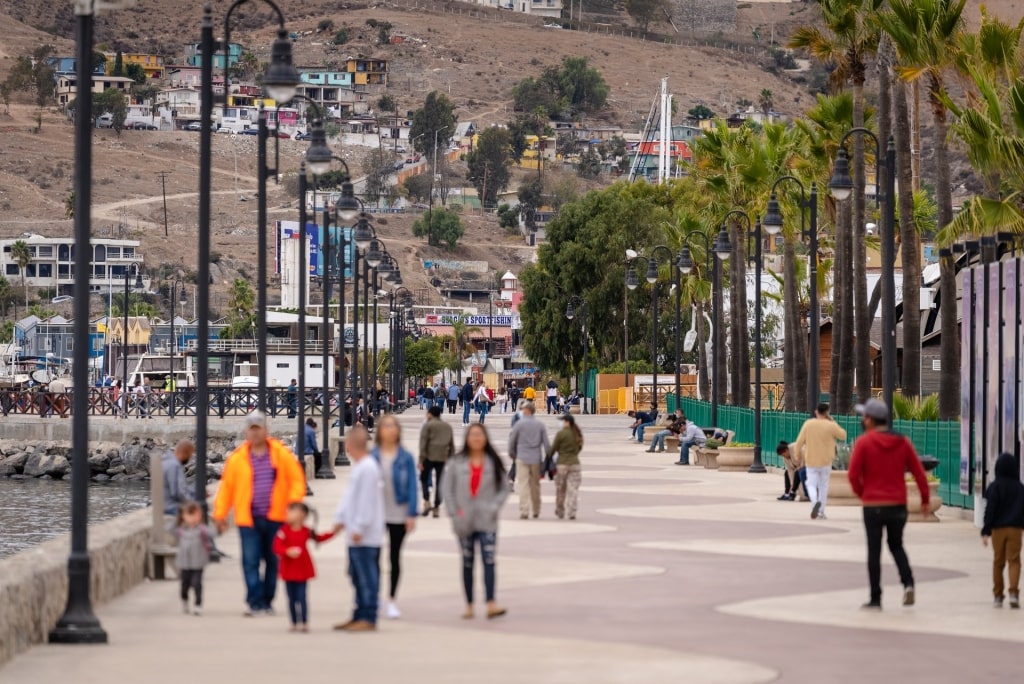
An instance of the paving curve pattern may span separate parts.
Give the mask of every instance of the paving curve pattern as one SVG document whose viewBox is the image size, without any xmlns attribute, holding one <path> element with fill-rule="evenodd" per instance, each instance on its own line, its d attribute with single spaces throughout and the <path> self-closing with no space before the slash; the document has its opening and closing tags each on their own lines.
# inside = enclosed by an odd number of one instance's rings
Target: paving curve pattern
<svg viewBox="0 0 1024 684">
<path fill-rule="evenodd" d="M 725 473 L 672 465 L 672 455 L 648 454 L 628 440 L 625 417 L 583 417 L 579 420 L 587 438 L 579 520 L 561 522 L 553 517 L 553 484 L 543 484 L 544 505 L 540 520 L 519 521 L 515 501 L 510 499 L 499 530 L 498 594 L 510 613 L 499 621 L 461 621 L 460 562 L 447 519 L 422 519 L 407 542 L 399 604 L 404 614 L 400 621 L 382 621 L 378 634 L 352 635 L 333 633 L 329 626 L 348 617 L 352 593 L 347 581 L 343 541 L 334 540 L 314 551 L 319 576 L 311 585 L 311 634 L 289 634 L 282 609 L 274 618 L 243 618 L 237 535 L 231 531 L 219 542 L 233 558 L 208 569 L 204 617 L 182 616 L 174 582 L 147 583 L 97 611 L 112 643 L 99 647 L 37 647 L 0 670 L 0 682 L 6 684 L 63 682 L 71 671 L 77 684 L 100 684 L 132 678 L 158 684 L 192 680 L 202 682 L 336 681 L 349 678 L 390 683 L 459 684 L 473 682 L 532 684 L 618 683 L 907 682 L 1009 681 L 1020 668 L 1019 652 L 1024 638 L 1024 612 L 990 608 L 990 551 L 981 547 L 976 529 L 955 511 L 942 509 L 942 523 L 910 525 L 906 544 L 917 578 L 918 606 L 900 607 L 895 568 L 885 556 L 886 606 L 881 614 L 863 614 L 857 608 L 867 597 L 860 509 L 831 507 L 828 521 L 810 521 L 806 504 L 775 501 L 782 488 L 780 474 Z M 346 479 L 343 470 L 338 480 L 316 483 L 313 503 L 325 528 Z M 415 409 L 401 416 L 406 444 L 414 449 L 423 413 Z M 509 416 L 491 415 L 487 423 L 502 454 L 507 442 Z M 553 435 L 555 419 L 542 415 Z"/>
</svg>

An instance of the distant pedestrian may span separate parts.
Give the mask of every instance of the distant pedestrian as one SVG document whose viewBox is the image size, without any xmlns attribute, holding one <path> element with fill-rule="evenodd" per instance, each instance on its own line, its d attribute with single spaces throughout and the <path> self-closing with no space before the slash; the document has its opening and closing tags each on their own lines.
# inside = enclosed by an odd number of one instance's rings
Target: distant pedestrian
<svg viewBox="0 0 1024 684">
<path fill-rule="evenodd" d="M 471 411 L 475 393 L 471 378 L 467 378 L 466 382 L 462 387 L 461 394 L 461 398 L 463 409 L 463 424 L 467 426 L 470 422 L 470 413 Z"/>
<path fill-rule="evenodd" d="M 285 393 L 287 408 L 287 417 L 292 419 L 296 417 L 297 413 L 297 400 L 298 396 L 297 381 L 296 379 L 291 379 L 286 389 Z"/>
<path fill-rule="evenodd" d="M 466 601 L 463 619 L 474 618 L 474 569 L 477 546 L 479 548 L 484 570 L 484 583 L 488 620 L 507 614 L 496 602 L 496 550 L 498 518 L 509 493 L 505 468 L 483 425 L 475 424 L 467 428 L 464 448 L 452 462 L 443 480 L 445 506 L 461 549 L 463 584 Z"/>
<path fill-rule="evenodd" d="M 426 383 L 422 383 L 416 390 L 416 397 L 419 404 L 420 411 L 425 409 L 426 401 L 425 393 L 426 387 Z"/>
<path fill-rule="evenodd" d="M 506 413 L 508 402 L 508 396 L 504 387 L 502 387 L 498 392 L 495 398 L 495 402 L 499 413 L 503 414 Z"/>
<path fill-rule="evenodd" d="M 433 387 L 429 385 L 425 385 L 423 389 L 422 399 L 423 405 L 427 410 L 434 405 L 435 397 L 435 391 Z"/>
<path fill-rule="evenodd" d="M 567 515 L 570 520 L 575 520 L 577 513 L 578 497 L 581 480 L 581 466 L 579 456 L 584 441 L 582 433 L 573 416 L 565 413 L 562 417 L 563 426 L 556 435 L 547 452 L 547 456 L 550 460 L 557 453 L 557 461 L 555 482 L 556 488 L 555 514 L 560 520 Z"/>
<path fill-rule="evenodd" d="M 435 518 L 439 516 L 442 494 L 441 481 L 446 464 L 454 453 L 454 441 L 452 427 L 441 418 L 441 411 L 435 406 L 428 413 L 427 421 L 421 427 L 419 446 L 419 464 L 421 488 L 424 502 L 423 516 L 428 516 L 432 511 Z M 434 505 L 430 505 L 430 491 L 434 489 Z"/>
<path fill-rule="evenodd" d="M 180 596 L 184 613 L 198 616 L 202 614 L 203 592 L 203 572 L 210 559 L 210 554 L 214 547 L 213 535 L 209 528 L 202 523 L 203 516 L 202 507 L 194 501 L 189 501 L 180 507 L 174 531 L 177 543 L 177 555 L 176 560 L 180 581 Z M 190 589 L 193 596 L 193 606 L 190 612 L 189 599 Z"/>
<path fill-rule="evenodd" d="M 184 504 L 192 499 L 188 488 L 184 465 L 193 457 L 196 448 L 192 441 L 184 439 L 177 443 L 174 450 L 165 452 L 161 462 L 163 479 L 164 511 L 165 515 L 176 515 Z"/>
<path fill-rule="evenodd" d="M 836 423 L 829 413 L 829 404 L 823 403 L 817 406 L 815 414 L 803 424 L 796 440 L 791 446 L 791 452 L 794 460 L 806 468 L 805 488 L 812 503 L 811 519 L 825 519 L 825 509 L 827 504 L 829 480 L 833 462 L 835 458 L 837 441 L 845 441 L 847 437 L 846 431 Z"/>
<path fill-rule="evenodd" d="M 461 392 L 461 388 L 458 384 L 453 382 L 448 388 L 447 399 L 448 414 L 455 415 L 457 406 Z"/>
<path fill-rule="evenodd" d="M 547 414 L 558 413 L 558 402 L 560 394 L 557 382 L 552 378 L 547 382 L 546 389 L 546 404 Z"/>
<path fill-rule="evenodd" d="M 888 406 L 879 399 L 871 399 L 864 404 L 856 407 L 862 418 L 863 435 L 855 442 L 849 466 L 848 478 L 854 493 L 861 499 L 868 549 L 867 558 L 870 587 L 870 601 L 861 607 L 868 610 L 881 610 L 881 552 L 883 531 L 886 535 L 889 549 L 897 566 L 903 588 L 903 605 L 910 606 L 915 604 L 914 579 L 908 558 L 903 547 L 903 533 L 907 520 L 907 488 L 905 473 L 911 472 L 920 492 L 922 510 L 928 509 L 930 495 L 925 471 L 911 442 L 904 436 L 888 430 Z"/>
<path fill-rule="evenodd" d="M 795 462 L 788 443 L 785 441 L 780 441 L 776 448 L 776 452 L 783 460 L 785 468 L 784 483 L 784 493 L 777 499 L 781 501 L 795 501 L 798 495 L 800 485 L 804 482 L 806 475 L 806 469 Z"/>
<path fill-rule="evenodd" d="M 535 388 L 531 385 L 527 385 L 523 391 L 522 398 L 530 402 L 534 402 L 536 398 L 536 392 Z"/>
<path fill-rule="evenodd" d="M 545 427 L 534 415 L 534 404 L 528 403 L 522 407 L 522 415 L 510 432 L 508 446 L 509 454 L 515 465 L 519 491 L 519 510 L 521 519 L 527 519 L 532 511 L 533 518 L 539 518 L 541 506 L 540 486 L 542 464 L 550 447 Z"/>
<path fill-rule="evenodd" d="M 290 504 L 302 501 L 305 490 L 305 478 L 296 456 L 279 441 L 268 436 L 265 413 L 254 411 L 245 418 L 245 441 L 227 457 L 214 504 L 213 516 L 219 532 L 226 530 L 228 514 L 233 510 L 241 541 L 242 565 L 247 590 L 245 615 L 273 614 L 272 603 L 276 592 L 278 563 L 271 549 L 274 537 L 287 515 L 287 509 Z"/>
<path fill-rule="evenodd" d="M 984 525 L 981 532 L 983 544 L 988 545 L 990 538 L 994 552 L 993 577 L 994 606 L 1001 609 L 1004 599 L 1004 585 L 1003 570 L 1008 564 L 1009 586 L 1009 606 L 1013 609 L 1020 608 L 1019 587 L 1021 567 L 1022 532 L 1024 532 L 1024 484 L 1020 482 L 1019 470 L 1013 454 L 1004 452 L 997 460 L 995 467 L 995 479 L 988 487 L 985 494 Z"/>
<path fill-rule="evenodd" d="M 290 631 L 308 632 L 308 582 L 315 577 L 315 567 L 308 548 L 311 539 L 318 544 L 333 538 L 333 533 L 317 534 L 315 512 L 313 528 L 309 527 L 305 524 L 311 512 L 306 503 L 296 502 L 288 506 L 286 523 L 280 527 L 273 540 L 272 551 L 278 557 L 280 566 L 280 575 L 285 584 L 291 625 Z"/>
<path fill-rule="evenodd" d="M 518 386 L 516 381 L 513 380 L 508 390 L 508 396 L 511 403 L 511 409 L 514 414 L 518 409 L 518 404 L 522 396 L 522 392 Z"/>
<path fill-rule="evenodd" d="M 445 406 L 448 394 L 448 390 L 444 382 L 441 382 L 435 390 L 435 405 L 443 409 Z"/>
<path fill-rule="evenodd" d="M 490 395 L 484 382 L 480 382 L 477 386 L 476 392 L 474 396 L 474 402 L 476 410 L 478 414 L 478 422 L 484 424 L 491 407 L 492 401 Z"/>
<path fill-rule="evenodd" d="M 388 619 L 398 619 L 402 614 L 396 604 L 397 592 L 401 574 L 401 551 L 406 536 L 414 531 L 418 512 L 417 469 L 415 457 L 401 445 L 401 427 L 396 417 L 389 414 L 382 418 L 376 432 L 376 445 L 371 453 L 380 466 L 384 485 L 383 492 L 385 519 L 389 538 L 390 582 L 386 615 Z M 430 411 L 440 411 L 442 407 L 435 405 Z"/>
<path fill-rule="evenodd" d="M 349 573 L 355 590 L 355 605 L 351 621 L 335 625 L 334 630 L 352 632 L 376 631 L 379 596 L 380 573 L 379 562 L 385 527 L 385 509 L 383 493 L 383 478 L 380 466 L 368 453 L 368 433 L 364 427 L 357 424 L 347 436 L 346 447 L 353 464 L 347 487 L 339 503 L 335 516 L 334 535 L 345 529 L 348 548 Z"/>
<path fill-rule="evenodd" d="M 295 452 L 302 466 L 306 479 L 307 488 L 306 496 L 313 495 L 309 485 L 310 480 L 314 479 L 321 465 L 322 456 L 317 443 L 317 424 L 313 418 L 307 418 L 303 427 L 303 432 L 301 436 L 297 436 L 295 447 Z"/>
</svg>

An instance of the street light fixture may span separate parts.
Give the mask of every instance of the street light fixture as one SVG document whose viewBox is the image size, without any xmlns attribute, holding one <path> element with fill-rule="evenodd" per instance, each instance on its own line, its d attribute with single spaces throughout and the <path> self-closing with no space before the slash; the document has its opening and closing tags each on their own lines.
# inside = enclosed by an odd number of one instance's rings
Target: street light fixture
<svg viewBox="0 0 1024 684">
<path fill-rule="evenodd" d="M 271 62 L 267 71 L 262 79 L 262 85 L 269 96 L 279 105 L 288 103 L 295 97 L 301 82 L 301 77 L 293 64 L 292 55 L 292 44 L 284 27 L 282 18 L 271 52 Z"/>
<path fill-rule="evenodd" d="M 578 317 L 581 323 L 584 346 L 584 350 L 582 364 L 583 387 L 582 414 L 588 414 L 588 391 L 589 380 L 587 372 L 587 357 L 589 353 L 589 339 L 588 334 L 589 312 L 587 302 L 577 295 L 572 295 L 568 302 L 565 315 L 567 319 L 571 321 Z"/>
<path fill-rule="evenodd" d="M 896 368 L 895 239 L 895 180 L 896 162 L 894 138 L 889 136 L 885 157 L 881 153 L 881 144 L 879 138 L 867 128 L 860 127 L 849 130 L 841 139 L 829 186 L 833 195 L 839 201 L 850 199 L 853 189 L 853 183 L 849 173 L 849 161 L 844 145 L 851 135 L 858 134 L 870 137 L 875 144 L 876 172 L 876 185 L 885 171 L 885 187 L 876 191 L 876 202 L 884 202 L 880 235 L 881 249 L 881 279 L 882 338 L 881 342 L 883 399 L 892 417 L 892 404 L 896 378 Z"/>
<path fill-rule="evenodd" d="M 777 234 L 782 230 L 784 221 L 776 194 L 776 189 L 783 181 L 792 181 L 800 187 L 801 235 L 808 239 L 809 265 L 810 318 L 809 322 L 810 332 L 807 392 L 807 407 L 809 412 L 813 412 L 819 402 L 820 396 L 820 312 L 817 276 L 818 270 L 818 192 L 816 183 L 812 181 L 809 199 L 805 196 L 805 186 L 796 176 L 786 175 L 777 179 L 773 184 L 763 225 L 768 234 Z M 804 208 L 809 209 L 809 229 L 804 229 Z"/>
<path fill-rule="evenodd" d="M 679 258 L 680 272 L 687 275 L 692 272 L 694 265 L 690 244 L 693 239 L 703 243 L 705 257 L 709 264 L 711 273 L 712 295 L 712 345 L 711 372 L 709 376 L 711 383 L 711 417 L 712 427 L 717 426 L 717 411 L 720 400 L 720 390 L 721 384 L 717 375 L 719 348 L 719 327 L 721 290 L 720 259 L 712 255 L 712 242 L 707 234 L 699 230 L 691 230 L 683 237 L 683 246 Z"/>
</svg>

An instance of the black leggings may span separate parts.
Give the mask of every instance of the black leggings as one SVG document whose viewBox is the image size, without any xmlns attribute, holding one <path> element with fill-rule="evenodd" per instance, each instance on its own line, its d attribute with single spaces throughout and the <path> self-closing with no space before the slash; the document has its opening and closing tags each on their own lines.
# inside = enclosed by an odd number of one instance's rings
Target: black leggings
<svg viewBox="0 0 1024 684">
<path fill-rule="evenodd" d="M 390 590 L 389 597 L 392 601 L 395 599 L 401 572 L 401 550 L 406 534 L 406 527 L 405 523 L 397 524 L 388 523 L 387 527 L 389 535 L 390 545 Z"/>
<path fill-rule="evenodd" d="M 203 576 L 203 569 L 184 569 L 180 571 L 180 595 L 182 601 L 188 601 L 189 589 L 193 590 L 196 607 L 200 607 L 202 603 L 203 586 L 202 582 Z"/>
</svg>

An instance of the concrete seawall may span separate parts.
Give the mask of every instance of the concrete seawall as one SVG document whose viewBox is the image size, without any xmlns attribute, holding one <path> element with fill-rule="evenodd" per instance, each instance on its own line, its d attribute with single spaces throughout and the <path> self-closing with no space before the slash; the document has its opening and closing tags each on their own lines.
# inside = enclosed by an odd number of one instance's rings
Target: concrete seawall
<svg viewBox="0 0 1024 684">
<path fill-rule="evenodd" d="M 103 442 L 120 443 L 129 442 L 136 437 L 149 438 L 171 444 L 182 438 L 193 438 L 195 434 L 195 417 L 185 417 L 172 420 L 164 418 L 148 420 L 101 418 L 91 418 L 89 426 L 89 442 Z M 0 418 L 3 440 L 23 440 L 28 443 L 47 441 L 71 441 L 71 419 L 41 419 L 37 417 Z M 208 425 L 209 437 L 240 439 L 244 424 L 244 417 L 234 417 L 225 419 L 211 418 Z M 271 435 L 281 437 L 295 435 L 297 428 L 296 420 L 278 417 L 269 421 Z M 320 416 L 314 414 L 314 418 L 319 422 Z"/>
<path fill-rule="evenodd" d="M 0 561 L 0 665 L 36 644 L 45 642 L 49 633 L 63 613 L 67 598 L 67 564 L 71 538 L 66 535 Z M 152 517 L 150 509 L 144 509 L 89 528 L 89 551 L 91 562 L 91 595 L 94 605 L 110 601 L 143 581 Z"/>
</svg>

